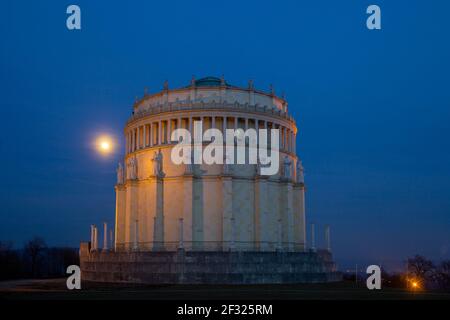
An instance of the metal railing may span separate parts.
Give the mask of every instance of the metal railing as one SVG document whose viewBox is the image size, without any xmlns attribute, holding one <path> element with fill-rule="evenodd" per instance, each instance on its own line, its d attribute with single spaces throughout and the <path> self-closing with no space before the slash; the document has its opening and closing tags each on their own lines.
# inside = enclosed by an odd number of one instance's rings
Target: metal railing
<svg viewBox="0 0 450 320">
<path fill-rule="evenodd" d="M 228 241 L 185 241 L 181 243 L 177 241 L 171 242 L 140 242 L 136 243 L 132 242 L 122 243 L 117 243 L 115 246 L 115 252 L 141 252 L 176 251 L 180 249 L 183 249 L 187 251 L 217 251 L 221 252 L 228 251 L 241 251 L 264 252 L 272 252 L 276 251 L 291 252 L 300 252 L 305 251 L 305 244 L 297 242 L 264 242 Z"/>
<path fill-rule="evenodd" d="M 189 110 L 201 110 L 222 109 L 226 109 L 232 111 L 257 112 L 279 117 L 293 122 L 295 119 L 286 112 L 282 110 L 268 107 L 267 106 L 251 105 L 247 103 L 241 104 L 237 102 L 233 103 L 226 102 L 218 102 L 214 101 L 210 102 L 194 102 L 190 101 L 186 102 L 178 101 L 180 102 L 171 102 L 155 106 L 151 106 L 148 110 L 142 111 L 137 111 L 128 119 L 127 124 L 140 118 L 165 112 L 169 112 Z"/>
</svg>

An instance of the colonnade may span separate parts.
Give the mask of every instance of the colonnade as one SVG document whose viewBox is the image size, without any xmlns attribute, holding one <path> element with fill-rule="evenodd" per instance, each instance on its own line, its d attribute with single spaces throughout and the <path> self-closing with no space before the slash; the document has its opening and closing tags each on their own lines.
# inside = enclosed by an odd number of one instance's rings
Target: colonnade
<svg viewBox="0 0 450 320">
<path fill-rule="evenodd" d="M 245 130 L 252 128 L 257 130 L 262 129 L 280 129 L 280 140 L 279 142 L 280 150 L 295 153 L 296 147 L 296 132 L 290 128 L 274 121 L 270 121 L 253 118 L 234 116 L 193 116 L 186 117 L 172 117 L 162 118 L 158 120 L 143 124 L 132 126 L 125 132 L 126 140 L 126 154 L 150 147 L 170 144 L 175 142 L 171 140 L 172 131 L 179 128 L 188 129 L 192 134 L 194 121 L 202 121 L 204 130 L 212 128 L 219 129 L 223 133 L 228 129 L 241 129 Z"/>
</svg>

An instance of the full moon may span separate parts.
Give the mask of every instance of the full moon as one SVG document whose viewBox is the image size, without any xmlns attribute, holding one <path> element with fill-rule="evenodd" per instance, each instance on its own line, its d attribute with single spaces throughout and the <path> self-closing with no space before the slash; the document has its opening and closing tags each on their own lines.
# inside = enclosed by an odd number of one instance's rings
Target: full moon
<svg viewBox="0 0 450 320">
<path fill-rule="evenodd" d="M 106 155 L 110 154 L 113 150 L 113 143 L 112 138 L 108 136 L 102 135 L 96 139 L 96 143 L 95 143 L 97 151 L 102 154 L 105 155 Z"/>
</svg>

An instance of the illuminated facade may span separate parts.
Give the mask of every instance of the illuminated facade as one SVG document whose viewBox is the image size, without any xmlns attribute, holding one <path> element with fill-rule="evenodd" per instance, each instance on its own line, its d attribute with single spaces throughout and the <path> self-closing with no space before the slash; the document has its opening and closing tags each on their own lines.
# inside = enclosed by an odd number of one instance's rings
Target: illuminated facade
<svg viewBox="0 0 450 320">
<path fill-rule="evenodd" d="M 264 92 L 254 89 L 252 81 L 244 88 L 228 85 L 223 78 L 209 77 L 197 80 L 193 79 L 189 86 L 170 90 L 166 82 L 162 91 L 154 94 L 146 94 L 134 104 L 133 113 L 125 127 L 125 151 L 124 164 L 119 166 L 117 177 L 116 192 L 115 248 L 119 251 L 137 250 L 142 251 L 173 250 L 181 246 L 186 250 L 211 251 L 241 250 L 246 251 L 301 251 L 305 250 L 305 208 L 303 168 L 296 154 L 296 142 L 297 128 L 294 120 L 288 113 L 287 101 L 271 92 Z M 202 121 L 203 129 L 216 128 L 222 132 L 226 129 L 279 129 L 280 163 L 278 173 L 270 176 L 261 175 L 256 164 L 244 164 L 224 165 L 220 164 L 176 165 L 171 161 L 171 151 L 177 142 L 171 140 L 172 132 L 179 127 L 192 131 L 194 121 Z"/>
</svg>

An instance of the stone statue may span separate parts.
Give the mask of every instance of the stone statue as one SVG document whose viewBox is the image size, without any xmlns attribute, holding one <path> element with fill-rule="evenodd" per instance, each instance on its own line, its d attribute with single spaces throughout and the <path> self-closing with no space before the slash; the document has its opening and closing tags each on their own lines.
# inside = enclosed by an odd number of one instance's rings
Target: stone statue
<svg viewBox="0 0 450 320">
<path fill-rule="evenodd" d="M 127 167 L 128 179 L 133 180 L 137 179 L 137 161 L 135 157 L 129 159 Z"/>
<path fill-rule="evenodd" d="M 253 80 L 249 80 L 248 83 L 248 89 L 253 90 L 254 88 L 254 84 Z"/>
<path fill-rule="evenodd" d="M 124 170 L 123 166 L 121 162 L 120 161 L 116 170 L 117 174 L 117 184 L 123 184 L 124 182 Z"/>
<path fill-rule="evenodd" d="M 153 161 L 154 175 L 155 176 L 159 178 L 163 178 L 165 175 L 165 173 L 163 171 L 163 156 L 161 152 L 161 150 L 158 150 L 157 154 L 156 151 L 152 160 Z"/>
<path fill-rule="evenodd" d="M 288 156 L 285 156 L 284 159 L 284 167 L 283 178 L 288 180 L 291 179 L 291 161 Z"/>
<path fill-rule="evenodd" d="M 297 160 L 296 177 L 296 182 L 299 183 L 304 183 L 304 169 L 302 163 L 300 159 Z"/>
</svg>

